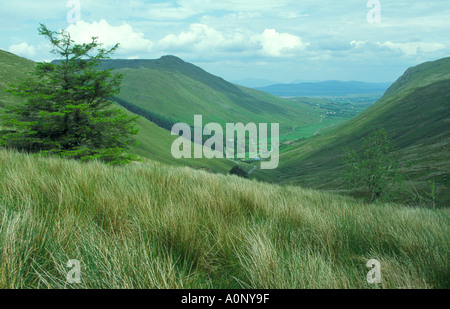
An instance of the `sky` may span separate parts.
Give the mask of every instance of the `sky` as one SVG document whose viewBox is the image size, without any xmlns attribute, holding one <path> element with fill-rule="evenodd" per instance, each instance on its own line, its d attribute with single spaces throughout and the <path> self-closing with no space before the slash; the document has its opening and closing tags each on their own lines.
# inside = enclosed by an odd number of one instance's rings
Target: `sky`
<svg viewBox="0 0 450 309">
<path fill-rule="evenodd" d="M 55 56 L 48 51 L 52 48 L 44 37 L 38 35 L 39 23 L 44 23 L 50 30 L 66 30 L 77 43 L 88 42 L 93 35 L 108 48 L 119 42 L 121 48 L 111 57 L 123 59 L 156 59 L 164 55 L 175 55 L 229 81 L 240 81 L 246 79 L 255 79 L 286 83 L 306 81 L 332 80 L 378 82 L 393 82 L 409 67 L 425 62 L 450 56 L 450 2 L 446 0 L 321 0 L 180 0 L 176 1 L 110 0 L 3 0 L 0 9 L 0 48 L 26 58 L 36 61 L 52 61 Z"/>
</svg>

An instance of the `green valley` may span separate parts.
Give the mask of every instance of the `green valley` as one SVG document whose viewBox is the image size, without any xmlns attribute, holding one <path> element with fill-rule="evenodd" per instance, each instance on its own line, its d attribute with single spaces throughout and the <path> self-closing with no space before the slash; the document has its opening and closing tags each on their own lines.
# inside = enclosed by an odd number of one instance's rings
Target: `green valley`
<svg viewBox="0 0 450 309">
<path fill-rule="evenodd" d="M 450 58 L 420 65 L 410 69 L 391 86 L 382 98 L 373 104 L 374 97 L 278 98 L 268 94 L 229 83 L 173 56 L 168 56 L 155 60 L 111 60 L 103 63 L 103 68 L 116 67 L 115 71 L 124 74 L 122 92 L 113 100 L 129 115 L 143 114 L 137 121 L 139 144 L 129 150 L 143 159 L 124 166 L 108 166 L 97 161 L 85 163 L 57 158 L 45 158 L 0 148 L 0 288 L 67 288 L 65 262 L 74 257 L 80 260 L 84 276 L 77 288 L 165 288 L 225 289 L 372 288 L 448 288 L 448 258 L 449 188 Z M 421 189 L 429 179 L 436 182 L 439 192 L 437 209 L 379 201 L 369 204 L 343 193 L 350 193 L 343 182 L 342 147 L 358 148 L 362 139 L 378 128 L 386 128 L 402 158 L 401 167 L 411 185 Z M 256 162 L 221 159 L 173 159 L 171 152 L 172 142 L 177 138 L 167 130 L 171 123 L 182 121 L 191 125 L 195 114 L 202 114 L 205 122 L 278 122 L 281 128 L 280 167 L 274 170 L 259 170 Z M 35 63 L 0 50 L 0 78 L 2 89 L 33 68 Z M 383 282 L 376 286 L 368 284 L 366 262 L 374 257 L 383 265 Z M 250 180 L 227 174 L 236 164 L 250 176 Z M 8 93 L 0 95 L 0 107 L 19 102 Z"/>
<path fill-rule="evenodd" d="M 342 159 L 343 147 L 354 148 L 359 147 L 363 138 L 380 128 L 385 128 L 392 137 L 394 144 L 399 150 L 403 171 L 410 181 L 410 186 L 424 187 L 428 180 L 436 182 L 439 186 L 439 198 L 441 207 L 447 205 L 450 200 L 449 181 L 450 160 L 448 155 L 450 148 L 450 133 L 449 129 L 450 109 L 450 57 L 432 62 L 425 63 L 409 69 L 389 88 L 383 97 L 372 106 L 354 118 L 336 127 L 324 131 L 320 134 L 309 139 L 290 146 L 290 150 L 280 156 L 280 168 L 272 173 L 265 171 L 256 171 L 254 176 L 284 183 L 294 183 L 304 186 L 325 189 L 338 192 L 347 190 L 343 182 L 344 165 Z"/>
</svg>

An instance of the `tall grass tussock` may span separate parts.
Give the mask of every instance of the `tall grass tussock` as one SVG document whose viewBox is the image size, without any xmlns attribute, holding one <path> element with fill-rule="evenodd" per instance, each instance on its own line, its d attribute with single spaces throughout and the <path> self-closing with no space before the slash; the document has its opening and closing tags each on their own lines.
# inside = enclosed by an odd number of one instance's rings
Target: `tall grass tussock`
<svg viewBox="0 0 450 309">
<path fill-rule="evenodd" d="M 110 167 L 98 162 L 84 163 L 54 158 L 41 158 L 0 149 L 0 288 L 375 288 L 448 288 L 449 209 L 413 208 L 395 204 L 366 204 L 349 198 L 296 187 L 272 185 L 231 176 L 217 175 L 189 168 L 166 166 L 150 161 L 119 167 Z M 381 262 L 382 282 L 378 285 L 368 284 L 366 262 L 376 258 Z M 65 278 L 69 269 L 65 266 L 70 258 L 81 261 L 81 284 L 69 284 Z"/>
</svg>

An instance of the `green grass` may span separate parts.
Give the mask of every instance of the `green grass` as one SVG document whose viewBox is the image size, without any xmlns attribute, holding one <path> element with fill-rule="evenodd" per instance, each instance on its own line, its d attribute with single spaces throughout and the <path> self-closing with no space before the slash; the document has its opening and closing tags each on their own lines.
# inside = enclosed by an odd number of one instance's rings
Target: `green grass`
<svg viewBox="0 0 450 309">
<path fill-rule="evenodd" d="M 110 167 L 96 162 L 86 163 L 50 158 L 39 158 L 0 149 L 0 288 L 376 288 L 448 288 L 449 209 L 434 210 L 391 204 L 368 205 L 348 198 L 297 187 L 281 186 L 246 180 L 233 176 L 215 175 L 185 167 L 171 167 L 150 161 L 119 167 Z M 376 286 L 366 283 L 366 261 L 374 258 L 381 262 L 382 283 Z M 68 259 L 78 259 L 81 263 L 81 284 L 70 285 L 66 281 Z"/>
<path fill-rule="evenodd" d="M 329 118 L 324 118 L 316 123 L 306 125 L 298 127 L 293 128 L 293 131 L 289 133 L 281 135 L 280 138 L 281 141 L 295 141 L 295 140 L 308 138 L 318 134 L 323 130 L 337 125 L 349 119 L 345 117 L 331 117 Z"/>
</svg>

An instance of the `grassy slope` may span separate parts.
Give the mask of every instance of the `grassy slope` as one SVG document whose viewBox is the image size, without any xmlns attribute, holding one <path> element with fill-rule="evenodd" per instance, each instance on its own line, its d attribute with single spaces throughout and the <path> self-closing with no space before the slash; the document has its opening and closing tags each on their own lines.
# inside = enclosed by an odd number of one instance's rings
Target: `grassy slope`
<svg viewBox="0 0 450 309">
<path fill-rule="evenodd" d="M 243 179 L 233 176 L 215 175 L 187 168 L 171 167 L 149 161 L 122 167 L 109 167 L 96 162 L 84 164 L 72 161 L 50 158 L 44 159 L 0 150 L 0 288 L 374 288 L 366 282 L 366 261 L 375 258 L 381 262 L 382 288 L 449 288 L 448 248 L 449 209 L 431 210 L 387 204 L 367 205 L 351 199 L 301 188 L 272 185 Z M 68 259 L 81 260 L 81 285 L 67 285 L 66 279 Z"/>
<path fill-rule="evenodd" d="M 226 160 L 218 160 L 194 159 L 190 160 L 184 159 L 178 160 L 173 158 L 170 152 L 172 143 L 177 137 L 171 135 L 169 131 L 162 129 L 151 122 L 143 118 L 139 118 L 137 122 L 137 126 L 140 130 L 139 134 L 136 139 L 139 145 L 130 149 L 132 153 L 168 164 L 183 165 L 187 165 L 199 168 L 204 167 L 215 171 L 224 172 L 228 172 L 234 164 Z M 17 56 L 7 52 L 0 50 L 0 113 L 3 105 L 18 103 L 19 99 L 3 91 L 11 83 L 16 82 L 17 78 L 23 78 L 26 72 L 33 71 L 34 62 Z M 131 112 L 126 113 L 133 115 Z"/>
<path fill-rule="evenodd" d="M 116 71 L 125 74 L 122 90 L 118 97 L 128 102 L 171 119 L 188 123 L 192 126 L 194 113 L 203 115 L 204 123 L 217 122 L 223 125 L 228 122 L 280 123 L 280 132 L 291 131 L 293 126 L 298 126 L 316 122 L 320 119 L 317 112 L 307 113 L 313 111 L 311 107 L 305 104 L 292 102 L 261 92 L 232 84 L 176 57 L 172 56 L 165 56 L 156 60 L 111 60 L 104 62 L 103 66 L 107 68 L 114 67 Z"/>
<path fill-rule="evenodd" d="M 209 160 L 204 158 L 202 159 L 176 159 L 172 157 L 171 150 L 172 144 L 175 139 L 180 138 L 177 136 L 172 136 L 169 131 L 163 129 L 151 122 L 141 117 L 137 121 L 137 126 L 140 130 L 136 138 L 138 145 L 132 147 L 129 152 L 133 153 L 145 158 L 149 158 L 165 164 L 187 166 L 205 169 L 216 172 L 226 173 L 236 164 L 228 160 L 222 159 L 213 159 Z M 127 110 L 121 108 L 127 113 L 132 116 L 136 116 Z M 201 146 L 191 143 L 192 148 Z"/>
<path fill-rule="evenodd" d="M 10 83 L 15 83 L 18 79 L 26 76 L 26 73 L 32 71 L 34 66 L 34 62 L 17 56 L 11 53 L 1 50 L 0 51 L 0 111 L 8 104 L 13 104 L 19 102 L 19 99 L 5 92 L 4 89 L 7 89 Z"/>
<path fill-rule="evenodd" d="M 280 159 L 280 167 L 276 172 L 259 171 L 254 174 L 259 177 L 284 182 L 291 182 L 312 187 L 339 190 L 343 188 L 341 178 L 343 170 L 342 155 L 342 147 L 357 148 L 361 145 L 362 139 L 378 128 L 386 128 L 389 135 L 393 137 L 393 142 L 400 150 L 404 171 L 414 182 L 418 187 L 423 186 L 426 180 L 434 180 L 440 184 L 440 200 L 442 205 L 446 205 L 450 198 L 450 181 L 449 177 L 450 161 L 448 154 L 450 150 L 450 92 L 450 58 L 446 58 L 433 62 L 425 63 L 413 68 L 408 69 L 403 76 L 398 79 L 377 103 L 353 119 L 318 136 L 298 144 L 296 149 L 283 154 Z"/>
</svg>

